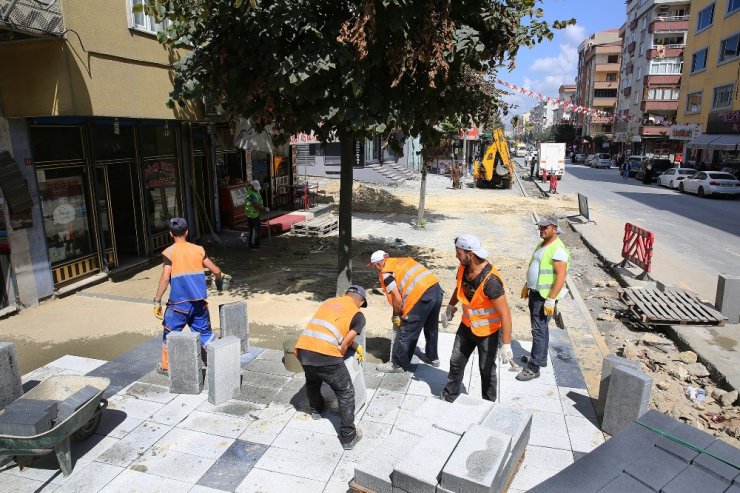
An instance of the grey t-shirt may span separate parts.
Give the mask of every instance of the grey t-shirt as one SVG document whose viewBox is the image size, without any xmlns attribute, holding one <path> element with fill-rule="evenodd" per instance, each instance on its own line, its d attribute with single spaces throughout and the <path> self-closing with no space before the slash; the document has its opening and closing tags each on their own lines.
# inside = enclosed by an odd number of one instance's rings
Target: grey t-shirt
<svg viewBox="0 0 740 493">
<path fill-rule="evenodd" d="M 342 363 L 344 359 L 353 356 L 356 351 L 350 347 L 345 354 L 344 357 L 340 357 L 325 355 L 311 350 L 301 349 L 298 352 L 298 359 L 302 365 L 319 366 L 325 366 L 338 364 Z M 366 324 L 366 318 L 362 312 L 359 312 L 354 315 L 350 324 L 350 330 L 355 331 L 359 336 Z"/>
</svg>

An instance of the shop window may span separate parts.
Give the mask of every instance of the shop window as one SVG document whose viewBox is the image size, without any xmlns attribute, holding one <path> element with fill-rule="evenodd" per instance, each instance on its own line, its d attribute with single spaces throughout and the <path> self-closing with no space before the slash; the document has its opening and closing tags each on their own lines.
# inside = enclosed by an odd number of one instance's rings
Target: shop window
<svg viewBox="0 0 740 493">
<path fill-rule="evenodd" d="M 50 169 L 37 169 L 39 193 L 49 256 L 51 264 L 58 264 L 95 253 L 90 217 L 88 213 L 88 189 L 87 176 L 83 167 L 78 166 L 64 168 Z"/>
<path fill-rule="evenodd" d="M 691 69 L 691 73 L 694 73 L 706 69 L 706 64 L 708 52 L 708 48 L 705 48 L 696 52 L 692 56 Z"/>
<path fill-rule="evenodd" d="M 175 131 L 169 124 L 158 126 L 140 126 L 139 131 L 141 153 L 144 157 L 165 156 L 172 156 L 177 155 Z"/>
<path fill-rule="evenodd" d="M 713 94 L 712 109 L 718 109 L 727 108 L 731 106 L 733 90 L 734 90 L 734 84 L 729 84 L 714 88 Z"/>
<path fill-rule="evenodd" d="M 174 158 L 166 159 L 149 159 L 144 161 L 144 182 L 148 220 L 152 236 L 169 230 L 169 222 L 172 217 L 182 217 L 178 191 L 178 181 L 177 164 Z"/>
<path fill-rule="evenodd" d="M 740 33 L 736 33 L 736 34 L 726 39 L 722 40 L 720 44 L 719 57 L 719 63 L 727 62 L 736 58 L 740 55 Z"/>
<path fill-rule="evenodd" d="M 136 157 L 136 151 L 134 133 L 134 127 L 130 125 L 123 126 L 119 123 L 110 122 L 105 124 L 98 124 L 92 127 L 92 151 L 94 160 L 99 161 L 122 159 L 130 159 Z"/>
<path fill-rule="evenodd" d="M 713 3 L 699 12 L 697 19 L 697 24 L 696 31 L 697 33 L 711 26 L 713 22 L 713 17 L 715 4 Z"/>
<path fill-rule="evenodd" d="M 32 126 L 30 129 L 30 135 L 32 155 L 35 162 L 40 163 L 53 161 L 57 162 L 66 161 L 81 161 L 85 159 L 85 155 L 82 136 L 82 131 L 81 127 L 59 126 Z"/>
<path fill-rule="evenodd" d="M 703 92 L 697 92 L 688 94 L 687 98 L 686 113 L 699 113 L 701 110 L 702 96 Z"/>
</svg>

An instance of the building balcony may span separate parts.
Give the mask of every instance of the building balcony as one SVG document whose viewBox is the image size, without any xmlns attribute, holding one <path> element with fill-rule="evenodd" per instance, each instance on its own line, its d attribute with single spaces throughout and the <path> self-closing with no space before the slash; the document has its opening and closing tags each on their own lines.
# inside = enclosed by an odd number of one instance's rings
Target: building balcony
<svg viewBox="0 0 740 493">
<path fill-rule="evenodd" d="M 625 68 L 625 74 L 627 74 L 628 75 L 633 73 L 634 64 L 631 62 L 627 64 Z"/>
<path fill-rule="evenodd" d="M 627 50 L 630 55 L 634 53 L 636 45 L 636 42 L 634 41 L 627 45 Z"/>
<path fill-rule="evenodd" d="M 636 18 L 631 21 L 629 26 L 631 31 L 634 31 L 637 27 L 638 23 L 638 19 Z"/>
<path fill-rule="evenodd" d="M 611 108 L 615 107 L 617 101 L 617 97 L 594 97 L 591 102 L 591 107 L 602 108 Z"/>
<path fill-rule="evenodd" d="M 651 86 L 660 85 L 664 86 L 667 85 L 679 86 L 681 82 L 681 74 L 673 74 L 671 75 L 648 75 L 643 77 L 643 84 L 646 86 Z"/>
<path fill-rule="evenodd" d="M 620 63 L 596 63 L 595 66 L 595 72 L 619 72 L 620 68 Z"/>
<path fill-rule="evenodd" d="M 6 2 L 0 2 L 0 37 L 4 41 L 21 41 L 36 38 L 60 38 L 64 35 L 65 27 L 62 10 L 59 2 Z"/>
<path fill-rule="evenodd" d="M 605 125 L 611 123 L 611 117 L 599 116 L 595 116 L 591 117 L 591 124 L 594 125 Z"/>
<path fill-rule="evenodd" d="M 655 48 L 647 50 L 646 57 L 647 59 L 662 58 L 675 58 L 682 57 L 684 53 L 684 47 L 676 48 L 668 48 L 666 47 L 661 49 Z"/>
<path fill-rule="evenodd" d="M 632 87 L 630 86 L 628 86 L 623 89 L 623 93 L 622 91 L 624 97 L 628 97 L 631 95 Z"/>
<path fill-rule="evenodd" d="M 660 32 L 673 32 L 688 31 L 689 20 L 689 16 L 677 16 L 673 17 L 659 17 L 649 24 L 648 31 L 649 33 Z"/>
<path fill-rule="evenodd" d="M 670 127 L 666 126 L 650 125 L 644 125 L 639 127 L 639 134 L 642 136 L 667 137 L 670 131 Z"/>
<path fill-rule="evenodd" d="M 644 100 L 641 104 L 641 109 L 643 112 L 650 111 L 677 111 L 678 107 L 678 100 Z"/>
<path fill-rule="evenodd" d="M 597 89 L 614 89 L 618 88 L 618 82 L 614 81 L 595 81 L 594 84 L 594 88 Z"/>
</svg>

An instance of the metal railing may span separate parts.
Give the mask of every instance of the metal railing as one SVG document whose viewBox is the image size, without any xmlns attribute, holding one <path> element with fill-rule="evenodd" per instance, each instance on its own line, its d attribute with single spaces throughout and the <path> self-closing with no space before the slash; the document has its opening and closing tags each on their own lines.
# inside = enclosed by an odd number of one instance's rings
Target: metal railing
<svg viewBox="0 0 740 493">
<path fill-rule="evenodd" d="M 685 15 L 681 16 L 656 16 L 653 21 L 686 21 L 690 20 L 688 15 Z"/>
</svg>

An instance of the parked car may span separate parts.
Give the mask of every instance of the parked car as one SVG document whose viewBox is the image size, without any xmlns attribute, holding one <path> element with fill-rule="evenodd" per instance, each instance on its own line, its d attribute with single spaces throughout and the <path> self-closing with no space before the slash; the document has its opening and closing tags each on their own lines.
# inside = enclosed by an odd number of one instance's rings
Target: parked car
<svg viewBox="0 0 740 493">
<path fill-rule="evenodd" d="M 682 180 L 679 185 L 680 192 L 696 193 L 702 197 L 712 195 L 721 195 L 740 196 L 740 181 L 732 174 L 724 172 L 707 171 L 703 171 Z"/>
<path fill-rule="evenodd" d="M 647 159 L 647 157 L 643 155 L 632 155 L 627 158 L 625 164 L 628 170 L 628 176 L 632 177 L 637 175 L 638 170 L 641 168 L 643 161 Z"/>
<path fill-rule="evenodd" d="M 586 159 L 586 155 L 581 153 L 579 153 L 575 155 L 575 159 L 574 162 L 577 163 L 585 163 Z"/>
<path fill-rule="evenodd" d="M 595 168 L 610 168 L 612 164 L 612 158 L 610 154 L 606 153 L 600 153 L 595 155 L 595 157 L 592 162 L 592 166 Z"/>
<path fill-rule="evenodd" d="M 658 185 L 667 187 L 671 189 L 677 189 L 681 181 L 697 173 L 697 170 L 690 168 L 671 168 L 662 173 L 658 178 Z"/>
<path fill-rule="evenodd" d="M 673 164 L 670 160 L 666 159 L 661 159 L 651 158 L 642 162 L 642 164 L 640 168 L 637 172 L 636 178 L 639 180 L 643 180 L 648 166 L 652 166 L 652 176 L 651 181 L 657 181 L 657 177 L 665 171 L 673 166 Z"/>
<path fill-rule="evenodd" d="M 593 166 L 593 162 L 596 158 L 597 155 L 595 154 L 588 154 L 585 160 L 585 164 L 590 167 Z"/>
</svg>

